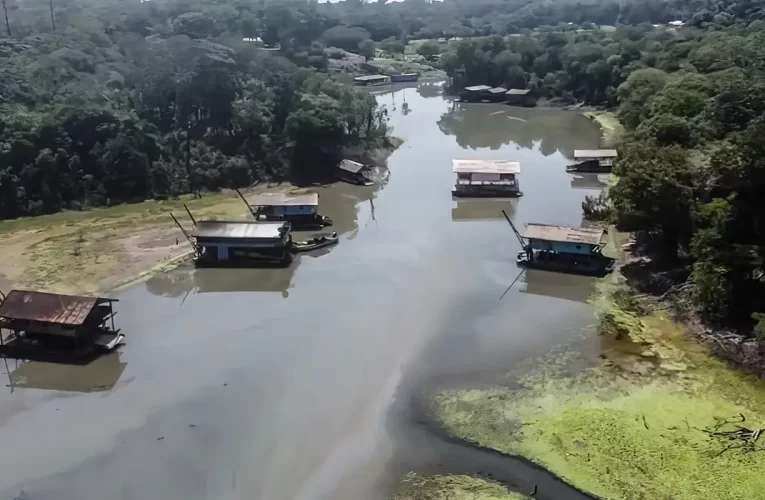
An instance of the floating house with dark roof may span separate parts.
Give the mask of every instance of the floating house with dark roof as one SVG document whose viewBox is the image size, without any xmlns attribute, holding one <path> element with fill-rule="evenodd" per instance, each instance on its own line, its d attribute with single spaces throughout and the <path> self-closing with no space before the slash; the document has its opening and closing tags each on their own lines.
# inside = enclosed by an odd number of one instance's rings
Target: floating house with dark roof
<svg viewBox="0 0 765 500">
<path fill-rule="evenodd" d="M 527 107 L 532 107 L 536 106 L 536 98 L 532 94 L 531 89 L 509 89 L 505 94 L 505 100 L 508 104 Z"/>
<path fill-rule="evenodd" d="M 519 266 L 536 269 L 576 274 L 595 275 L 603 275 L 613 270 L 614 260 L 603 255 L 602 250 L 605 244 L 603 240 L 606 233 L 605 229 L 595 228 L 577 228 L 534 223 L 526 224 L 525 234 L 520 235 L 508 217 L 508 219 L 523 248 L 517 255 L 517 262 Z"/>
<path fill-rule="evenodd" d="M 278 222 L 282 221 L 289 222 L 294 230 L 311 230 L 320 229 L 326 226 L 331 226 L 333 222 L 331 218 L 318 214 L 319 198 L 319 193 L 289 194 L 270 193 L 254 195 L 247 198 L 239 193 L 242 198 L 247 204 L 252 215 L 259 221 Z"/>
<path fill-rule="evenodd" d="M 367 186 L 375 184 L 367 177 L 367 173 L 371 170 L 371 166 L 347 159 L 343 159 L 338 165 L 337 170 L 337 176 L 339 179 L 352 184 L 363 185 Z"/>
<path fill-rule="evenodd" d="M 566 167 L 567 172 L 590 173 L 607 173 L 611 172 L 614 163 L 618 155 L 616 149 L 602 149 L 598 150 L 574 150 L 574 159 L 575 163 Z"/>
<path fill-rule="evenodd" d="M 520 166 L 518 162 L 499 160 L 464 160 L 454 159 L 453 164 L 453 171 L 457 177 L 453 191 L 453 195 L 457 197 L 492 197 L 501 198 L 522 196 L 517 177 L 520 172 Z"/>
<path fill-rule="evenodd" d="M 12 290 L 0 303 L 0 349 L 4 355 L 26 359 L 36 359 L 41 352 L 72 349 L 89 350 L 96 348 L 110 350 L 119 345 L 124 337 L 114 326 L 114 313 L 113 305 L 117 300 L 112 298 L 66 295 L 24 290 Z"/>
<path fill-rule="evenodd" d="M 225 266 L 270 265 L 289 265 L 293 259 L 290 251 L 292 244 L 291 224 L 287 222 L 212 221 L 211 221 L 198 221 L 188 236 L 196 251 L 195 261 L 198 266 Z"/>
</svg>

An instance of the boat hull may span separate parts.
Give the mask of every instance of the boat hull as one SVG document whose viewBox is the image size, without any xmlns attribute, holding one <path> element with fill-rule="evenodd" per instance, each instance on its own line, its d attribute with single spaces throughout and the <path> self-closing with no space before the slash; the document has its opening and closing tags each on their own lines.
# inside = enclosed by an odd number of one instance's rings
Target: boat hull
<svg viewBox="0 0 765 500">
<path fill-rule="evenodd" d="M 599 166 L 577 165 L 570 165 L 566 167 L 566 171 L 570 173 L 594 173 L 598 174 L 605 173 L 610 173 L 613 167 L 609 166 Z"/>
<path fill-rule="evenodd" d="M 567 258 L 565 259 L 545 258 L 539 255 L 532 259 L 529 258 L 529 255 L 525 250 L 518 253 L 516 260 L 518 266 L 524 268 L 578 275 L 601 277 L 613 272 L 615 260 L 602 256 L 597 258 L 591 258 L 585 261 L 577 262 Z"/>
<path fill-rule="evenodd" d="M 416 82 L 419 78 L 419 74 L 401 74 L 397 75 L 390 75 L 391 81 L 392 83 L 411 82 Z"/>
<path fill-rule="evenodd" d="M 455 189 L 452 192 L 453 197 L 458 198 L 515 198 L 523 196 L 522 191 L 516 191 L 496 190 L 494 189 L 477 191 L 473 190 L 468 191 Z"/>
<path fill-rule="evenodd" d="M 324 235 L 316 235 L 310 240 L 299 242 L 293 242 L 291 250 L 294 253 L 308 252 L 335 245 L 339 242 L 339 238 L 336 232 L 335 233 Z"/>
</svg>

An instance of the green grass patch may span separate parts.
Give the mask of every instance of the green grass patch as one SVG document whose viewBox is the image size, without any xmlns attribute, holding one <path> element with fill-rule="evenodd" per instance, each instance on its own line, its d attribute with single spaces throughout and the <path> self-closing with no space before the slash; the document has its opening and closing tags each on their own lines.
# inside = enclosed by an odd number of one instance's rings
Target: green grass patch
<svg viewBox="0 0 765 500">
<path fill-rule="evenodd" d="M 756 472 L 765 468 L 765 438 L 757 442 L 749 453 L 736 448 L 726 450 L 729 441 L 712 438 L 705 430 L 719 422 L 744 416 L 742 425 L 750 429 L 765 428 L 765 383 L 730 367 L 710 356 L 702 346 L 687 341 L 684 329 L 662 312 L 634 302 L 618 276 L 604 282 L 593 304 L 606 333 L 600 336 L 602 359 L 573 375 L 565 368 L 581 354 L 572 352 L 547 356 L 527 363 L 537 367 L 529 372 L 510 374 L 523 388 L 494 387 L 485 389 L 439 391 L 432 398 L 433 411 L 449 432 L 489 448 L 526 457 L 578 487 L 603 498 L 624 499 L 731 499 L 756 498 L 765 488 L 765 476 Z"/>
<path fill-rule="evenodd" d="M 501 484 L 480 478 L 463 475 L 441 475 L 425 477 L 415 473 L 410 473 L 403 480 L 399 491 L 392 500 L 444 500 L 448 499 L 463 500 L 519 500 L 526 499 L 529 497 L 511 491 Z"/>
</svg>

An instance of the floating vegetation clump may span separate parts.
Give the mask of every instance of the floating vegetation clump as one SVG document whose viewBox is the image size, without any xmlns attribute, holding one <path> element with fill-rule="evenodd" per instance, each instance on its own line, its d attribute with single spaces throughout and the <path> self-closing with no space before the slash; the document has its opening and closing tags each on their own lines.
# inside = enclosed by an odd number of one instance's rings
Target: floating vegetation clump
<svg viewBox="0 0 765 500">
<path fill-rule="evenodd" d="M 438 391 L 432 398 L 432 411 L 450 433 L 489 448 L 524 457 L 539 464 L 575 486 L 606 499 L 730 499 L 753 498 L 765 490 L 765 476 L 757 472 L 765 469 L 765 438 L 759 437 L 765 425 L 765 386 L 762 381 L 731 368 L 709 355 L 702 346 L 686 341 L 684 330 L 664 313 L 643 304 L 627 292 L 619 275 L 603 282 L 593 303 L 601 323 L 601 356 L 595 364 L 573 375 L 562 368 L 577 355 L 570 353 L 547 356 L 533 361 L 534 369 L 514 379 L 521 388 L 501 386 L 484 389 Z"/>
<path fill-rule="evenodd" d="M 511 491 L 501 484 L 484 479 L 465 475 L 439 475 L 426 477 L 415 473 L 409 473 L 402 482 L 400 490 L 393 498 L 393 500 L 443 500 L 448 499 L 471 500 L 517 500 L 526 499 L 529 497 Z"/>
</svg>

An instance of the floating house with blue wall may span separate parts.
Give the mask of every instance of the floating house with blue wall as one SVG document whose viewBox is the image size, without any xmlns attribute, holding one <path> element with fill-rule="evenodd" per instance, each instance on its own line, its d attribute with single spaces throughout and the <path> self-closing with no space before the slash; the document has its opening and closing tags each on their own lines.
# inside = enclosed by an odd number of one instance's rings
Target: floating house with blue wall
<svg viewBox="0 0 765 500">
<path fill-rule="evenodd" d="M 200 266 L 236 266 L 264 264 L 288 265 L 292 261 L 291 248 L 292 244 L 291 225 L 287 222 L 212 221 L 197 221 L 189 236 L 196 251 L 196 264 Z"/>
<path fill-rule="evenodd" d="M 312 230 L 333 225 L 333 220 L 318 213 L 319 197 L 318 193 L 288 194 L 267 193 L 255 195 L 245 200 L 252 215 L 259 221 L 268 221 L 277 222 L 281 221 L 290 222 L 293 230 Z"/>
<path fill-rule="evenodd" d="M 553 271 L 579 274 L 602 275 L 613 270 L 614 260 L 603 255 L 605 229 L 576 228 L 533 223 L 528 223 L 524 236 L 518 235 L 524 248 L 517 254 L 517 264 L 523 267 Z"/>
<path fill-rule="evenodd" d="M 516 261 L 519 267 L 575 274 L 602 276 L 612 271 L 615 263 L 614 259 L 604 256 L 602 250 L 605 245 L 604 236 L 608 231 L 601 228 L 577 228 L 534 223 L 526 224 L 525 234 L 521 235 L 504 209 L 503 214 L 521 244 L 522 250 L 517 253 Z"/>
</svg>

